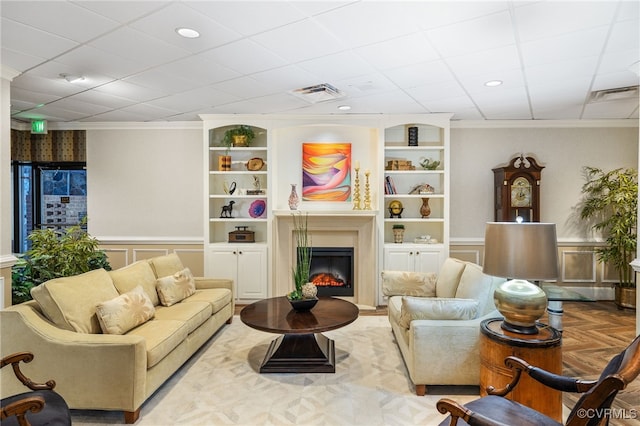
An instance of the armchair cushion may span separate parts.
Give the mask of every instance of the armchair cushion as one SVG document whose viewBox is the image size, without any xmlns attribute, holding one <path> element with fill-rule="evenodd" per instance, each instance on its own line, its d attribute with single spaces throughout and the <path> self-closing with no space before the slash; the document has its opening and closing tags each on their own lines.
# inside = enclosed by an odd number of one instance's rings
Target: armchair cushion
<svg viewBox="0 0 640 426">
<path fill-rule="evenodd" d="M 140 284 L 132 290 L 117 297 L 109 301 L 103 302 L 97 305 L 96 312 L 102 331 L 106 334 L 123 334 L 148 320 L 154 316 L 155 310 L 153 304 Z"/>
<path fill-rule="evenodd" d="M 98 334 L 102 332 L 96 313 L 97 304 L 114 298 L 119 295 L 108 272 L 103 269 L 97 269 L 78 275 L 53 279 L 31 289 L 31 295 L 41 308 L 46 317 L 62 329 L 84 333 Z"/>
<path fill-rule="evenodd" d="M 467 264 L 468 263 L 454 258 L 447 258 L 443 264 L 439 272 L 436 284 L 436 293 L 437 297 L 451 298 L 455 297 L 457 288 L 462 274 Z"/>
<path fill-rule="evenodd" d="M 403 295 L 430 297 L 434 297 L 436 293 L 436 273 L 409 272 L 403 271 L 381 271 L 383 292 L 386 296 Z"/>
<path fill-rule="evenodd" d="M 443 298 L 428 298 L 405 296 L 402 299 L 402 305 L 399 325 L 408 329 L 412 320 L 468 320 L 476 318 L 478 313 L 478 301 L 471 299 Z"/>
</svg>

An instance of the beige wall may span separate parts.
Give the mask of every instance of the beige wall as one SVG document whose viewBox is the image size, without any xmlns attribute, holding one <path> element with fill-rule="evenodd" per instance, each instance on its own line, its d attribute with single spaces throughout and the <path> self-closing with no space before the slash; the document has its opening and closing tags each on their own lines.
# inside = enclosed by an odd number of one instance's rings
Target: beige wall
<svg viewBox="0 0 640 426">
<path fill-rule="evenodd" d="M 107 254 L 111 268 L 116 269 L 129 265 L 134 262 L 168 254 L 175 252 L 180 258 L 184 266 L 189 268 L 195 277 L 200 277 L 204 276 L 204 254 L 202 244 L 185 244 L 165 242 L 166 243 L 146 243 L 121 241 L 119 242 L 102 242 L 100 246 Z"/>
</svg>

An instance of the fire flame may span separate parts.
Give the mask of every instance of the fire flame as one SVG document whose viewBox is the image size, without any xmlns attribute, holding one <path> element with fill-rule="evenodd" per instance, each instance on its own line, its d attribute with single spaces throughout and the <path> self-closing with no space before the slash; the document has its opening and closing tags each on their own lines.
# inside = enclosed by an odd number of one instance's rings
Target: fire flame
<svg viewBox="0 0 640 426">
<path fill-rule="evenodd" d="M 318 287 L 344 287 L 345 285 L 344 280 L 340 279 L 329 273 L 319 273 L 311 276 L 311 282 L 315 284 Z"/>
</svg>

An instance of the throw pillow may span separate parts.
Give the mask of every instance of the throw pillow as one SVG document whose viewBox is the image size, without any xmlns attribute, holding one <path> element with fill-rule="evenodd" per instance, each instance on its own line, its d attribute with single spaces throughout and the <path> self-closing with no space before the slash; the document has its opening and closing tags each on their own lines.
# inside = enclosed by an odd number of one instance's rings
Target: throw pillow
<svg viewBox="0 0 640 426">
<path fill-rule="evenodd" d="M 399 325 L 408 330 L 411 320 L 468 320 L 476 318 L 478 310 L 478 301 L 471 299 L 441 298 L 425 298 L 405 296 L 402 300 L 401 312 Z"/>
<path fill-rule="evenodd" d="M 156 286 L 156 277 L 152 268 L 148 261 L 142 260 L 109 272 L 115 286 L 120 294 L 124 294 L 139 285 L 141 285 L 151 300 L 154 306 L 160 304 L 158 297 Z"/>
<path fill-rule="evenodd" d="M 433 297 L 436 293 L 436 273 L 409 272 L 401 271 L 381 271 L 383 294 L 387 296 L 404 295 L 414 296 Z"/>
<path fill-rule="evenodd" d="M 148 260 L 155 274 L 155 277 L 158 278 L 164 277 L 172 275 L 181 271 L 185 268 L 182 263 L 180 258 L 176 253 L 172 253 L 166 255 L 154 257 Z"/>
<path fill-rule="evenodd" d="M 160 278 L 157 280 L 156 285 L 161 304 L 165 306 L 170 306 L 194 294 L 195 292 L 195 281 L 189 268 L 184 268 L 184 269 L 172 275 Z"/>
<path fill-rule="evenodd" d="M 461 276 L 467 263 L 458 259 L 452 258 L 447 258 L 440 269 L 436 284 L 436 291 L 437 297 L 444 298 L 454 298 L 459 282 Z"/>
<path fill-rule="evenodd" d="M 111 300 L 101 303 L 96 306 L 96 313 L 104 334 L 116 334 L 120 335 L 144 323 L 155 315 L 155 309 L 151 300 L 144 290 L 140 285 L 131 290 Z"/>
</svg>

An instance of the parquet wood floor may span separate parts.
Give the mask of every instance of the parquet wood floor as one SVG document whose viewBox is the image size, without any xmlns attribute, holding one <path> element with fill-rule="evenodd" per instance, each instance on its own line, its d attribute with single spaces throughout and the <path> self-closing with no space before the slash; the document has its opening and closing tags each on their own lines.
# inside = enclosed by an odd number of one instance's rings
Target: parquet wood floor
<svg viewBox="0 0 640 426">
<path fill-rule="evenodd" d="M 635 320 L 636 312 L 632 310 L 619 310 L 613 302 L 580 303 L 576 302 L 565 302 L 563 308 L 564 312 L 563 323 L 563 374 L 567 376 L 578 377 L 585 379 L 596 379 L 609 361 L 613 357 L 626 347 L 635 337 Z M 619 410 L 616 415 L 620 417 L 637 415 L 636 419 L 612 418 L 610 425 L 628 426 L 640 424 L 640 378 L 634 381 L 623 391 L 619 393 L 612 408 Z M 580 396 L 565 393 L 563 398 L 564 406 L 573 407 Z"/>
</svg>

